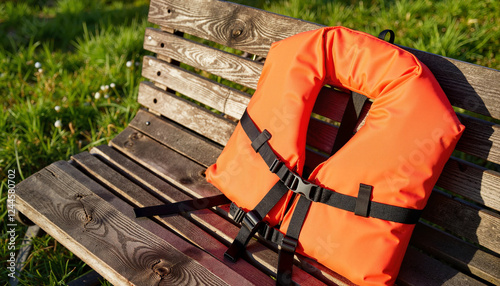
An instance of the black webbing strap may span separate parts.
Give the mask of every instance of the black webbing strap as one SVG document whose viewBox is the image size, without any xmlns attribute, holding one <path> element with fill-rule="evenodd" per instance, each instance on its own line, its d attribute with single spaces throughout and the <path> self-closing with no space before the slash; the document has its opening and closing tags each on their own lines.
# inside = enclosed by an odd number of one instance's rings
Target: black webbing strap
<svg viewBox="0 0 500 286">
<path fill-rule="evenodd" d="M 296 193 L 301 195 L 314 202 L 319 202 L 324 204 L 355 213 L 357 197 L 341 194 L 307 181 L 302 178 L 287 167 L 285 163 L 277 156 L 266 141 L 259 147 L 258 152 L 269 167 L 271 171 L 276 174 L 287 188 Z M 409 224 L 414 224 L 418 222 L 422 210 L 406 208 L 370 201 L 366 214 L 367 216 L 395 222 Z M 261 134 L 245 110 L 240 122 L 249 139 L 253 141 Z"/>
<path fill-rule="evenodd" d="M 380 34 L 378 36 L 379 39 L 385 40 L 386 35 L 389 33 L 390 37 L 388 41 L 389 43 L 394 44 L 395 36 L 395 35 L 394 31 L 390 30 L 391 29 L 387 29 L 380 32 Z"/>
<path fill-rule="evenodd" d="M 299 235 L 301 230 L 311 203 L 312 202 L 301 195 L 295 208 L 286 233 L 281 242 L 278 254 L 279 255 L 277 273 L 277 285 L 292 285 L 292 273 L 295 250 L 298 244 Z"/>
<path fill-rule="evenodd" d="M 335 154 L 338 150 L 348 142 L 352 137 L 360 115 L 365 102 L 368 98 L 365 96 L 356 92 L 352 92 L 348 102 L 341 120 L 341 124 L 339 128 L 332 148 L 331 155 Z"/>
<path fill-rule="evenodd" d="M 169 204 L 146 207 L 139 208 L 135 208 L 134 211 L 137 218 L 142 217 L 149 217 L 157 215 L 169 215 L 176 214 L 182 212 L 186 212 L 203 209 L 209 208 L 215 206 L 226 204 L 231 202 L 224 194 L 203 198 L 197 198 L 190 200 L 183 201 Z"/>
<path fill-rule="evenodd" d="M 225 253 L 224 256 L 233 262 L 237 261 L 243 252 L 250 239 L 264 224 L 262 220 L 265 216 L 279 201 L 288 191 L 288 190 L 279 180 L 257 205 L 253 210 L 242 215 L 241 212 L 233 215 L 236 222 L 241 222 L 242 226 L 237 236 L 231 245 Z M 233 209 L 237 208 L 233 203 L 232 205 Z"/>
</svg>

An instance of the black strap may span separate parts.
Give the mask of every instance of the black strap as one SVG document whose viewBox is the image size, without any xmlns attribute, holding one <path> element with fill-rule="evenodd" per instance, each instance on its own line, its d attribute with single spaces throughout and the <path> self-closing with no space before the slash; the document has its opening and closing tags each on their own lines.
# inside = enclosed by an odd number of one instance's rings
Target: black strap
<svg viewBox="0 0 500 286">
<path fill-rule="evenodd" d="M 262 220 L 288 191 L 288 190 L 279 180 L 257 205 L 253 210 L 241 215 L 241 212 L 235 216 L 241 221 L 242 225 L 237 236 L 224 255 L 226 258 L 234 262 L 237 261 L 243 252 L 251 237 L 258 231 L 261 226 L 265 225 Z M 237 208 L 234 204 L 233 209 Z"/>
<path fill-rule="evenodd" d="M 147 207 L 137 208 L 133 209 L 137 218 L 142 217 L 149 217 L 157 215 L 169 215 L 176 214 L 182 212 L 188 212 L 196 210 L 204 209 L 220 205 L 227 204 L 231 202 L 224 194 L 203 198 L 197 198 L 190 200 L 183 201 L 175 203 Z"/>
<path fill-rule="evenodd" d="M 277 285 L 292 285 L 292 273 L 295 250 L 298 244 L 299 235 L 301 230 L 311 203 L 311 201 L 302 196 L 300 196 L 289 224 L 286 235 L 283 238 L 280 244 L 277 273 Z"/>
<path fill-rule="evenodd" d="M 395 36 L 395 35 L 394 31 L 390 30 L 391 29 L 386 29 L 381 32 L 378 37 L 380 39 L 385 40 L 386 35 L 389 33 L 390 35 L 390 37 L 388 41 L 389 43 L 394 44 Z"/>
<path fill-rule="evenodd" d="M 348 142 L 352 137 L 360 115 L 365 102 L 368 98 L 360 93 L 352 92 L 348 102 L 341 120 L 341 124 L 339 128 L 332 148 L 331 155 L 335 154 L 338 150 Z"/>
<path fill-rule="evenodd" d="M 272 172 L 278 176 L 285 187 L 296 193 L 304 196 L 311 201 L 323 203 L 346 211 L 355 212 L 357 198 L 347 195 L 342 194 L 307 181 L 291 170 L 274 152 L 267 141 L 258 149 L 259 153 L 269 167 Z M 395 222 L 407 224 L 414 224 L 418 222 L 422 210 L 406 208 L 375 202 L 371 201 L 367 212 L 367 216 Z M 261 134 L 245 110 L 240 122 L 244 130 L 251 141 L 252 141 Z"/>
</svg>

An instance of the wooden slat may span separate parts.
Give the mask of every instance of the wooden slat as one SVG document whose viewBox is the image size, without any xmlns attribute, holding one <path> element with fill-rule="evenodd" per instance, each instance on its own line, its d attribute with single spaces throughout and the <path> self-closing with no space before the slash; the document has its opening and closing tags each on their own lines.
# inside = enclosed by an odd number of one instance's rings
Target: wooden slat
<svg viewBox="0 0 500 286">
<path fill-rule="evenodd" d="M 250 88 L 256 89 L 258 80 L 263 67 L 263 63 L 255 61 L 213 48 L 198 43 L 172 34 L 162 32 L 161 30 L 151 28 L 147 28 L 145 34 L 144 49 L 169 57 L 193 67 L 200 69 Z"/>
<path fill-rule="evenodd" d="M 207 166 L 213 163 L 221 153 L 221 149 L 220 146 L 200 136 L 194 136 L 189 139 L 191 140 L 186 140 L 178 130 L 184 130 L 185 128 L 173 122 L 169 123 L 150 113 L 143 110 L 139 110 L 134 119 L 128 125 L 152 137 L 154 137 L 161 142 L 168 142 L 168 144 L 179 146 L 176 151 L 187 157 L 194 152 L 198 153 L 196 157 L 191 157 L 189 158 L 203 165 Z"/>
<path fill-rule="evenodd" d="M 452 157 L 451 157 L 446 164 L 441 175 L 440 176 L 436 185 L 484 205 L 500 211 L 500 198 L 499 194 L 500 178 L 500 173 L 480 167 L 474 164 Z"/>
<path fill-rule="evenodd" d="M 461 240 L 430 226 L 423 224 L 418 224 L 415 229 L 413 234 L 411 243 L 423 250 L 431 254 L 435 257 L 442 259 L 451 265 L 459 269 L 463 272 L 475 275 L 487 281 L 496 285 L 500 285 L 500 258 L 480 250 L 472 245 L 468 244 Z"/>
<path fill-rule="evenodd" d="M 215 114 L 195 104 L 156 87 L 152 83 L 141 82 L 139 90 L 138 102 L 144 106 L 156 111 L 165 116 L 203 135 L 220 144 L 225 145 L 232 133 L 234 129 L 235 124 L 229 120 Z"/>
<path fill-rule="evenodd" d="M 486 285 L 460 272 L 459 271 L 439 262 L 439 261 L 424 254 L 415 249 L 410 247 L 407 251 L 398 277 L 397 284 L 407 286 L 422 286 L 461 285 L 467 286 L 478 285 Z M 400 279 L 407 277 L 410 279 Z"/>
<path fill-rule="evenodd" d="M 332 149 L 338 131 L 338 127 L 315 118 L 310 118 L 310 120 L 307 132 L 306 144 L 326 153 L 330 153 Z"/>
<path fill-rule="evenodd" d="M 158 166 L 162 163 L 159 162 L 155 164 L 151 164 L 152 161 L 155 161 L 155 158 L 147 153 L 143 153 L 139 158 L 134 156 L 134 160 L 143 163 L 147 162 L 148 168 L 151 168 L 150 165 Z M 184 163 L 180 164 L 181 168 L 184 168 L 185 172 L 188 173 L 192 172 L 192 167 L 189 166 L 187 159 L 184 159 Z M 155 172 L 159 173 L 161 176 L 165 176 L 164 171 L 165 173 L 165 168 L 155 169 Z M 411 282 L 413 278 L 409 276 L 402 276 L 401 280 L 402 279 L 407 279 L 408 282 L 413 285 Z M 464 275 L 457 272 L 457 276 L 450 281 L 454 281 L 460 277 L 467 277 Z M 410 264 L 404 267 L 414 268 L 415 266 Z M 165 153 L 162 151 L 155 151 L 152 153 Z M 224 232 L 225 230 L 219 227 L 219 232 Z M 411 263 L 424 263 L 421 261 L 414 261 Z M 144 146 L 151 146 L 151 143 L 145 143 Z M 178 180 L 183 177 L 179 173 L 178 176 Z M 113 144 L 117 144 L 117 142 L 113 141 Z M 428 269 L 421 271 L 430 271 Z M 173 178 L 173 175 L 168 177 Z M 447 268 L 446 265 L 442 267 Z M 190 140 L 187 137 L 186 140 Z M 176 159 L 176 161 L 178 160 L 180 159 Z"/>
<path fill-rule="evenodd" d="M 434 190 L 422 215 L 423 218 L 441 226 L 451 232 L 483 246 L 497 253 L 500 253 L 500 236 L 498 232 L 500 228 L 500 216 L 485 209 L 480 208 L 454 198 L 439 191 Z"/>
<path fill-rule="evenodd" d="M 217 1 L 194 1 L 171 0 L 167 1 L 151 1 L 148 20 L 161 26 L 169 27 L 218 43 L 254 54 L 265 57 L 271 44 L 279 39 L 283 39 L 303 31 L 315 29 L 319 26 L 316 24 L 294 19 L 284 16 L 270 13 L 249 7 L 227 2 Z M 170 13 L 164 14 L 168 9 Z"/>
<path fill-rule="evenodd" d="M 185 218 L 181 216 L 167 216 L 160 218 L 157 217 L 157 221 L 181 235 L 187 240 L 204 249 L 210 249 L 211 254 L 222 262 L 231 269 L 226 269 L 227 276 L 231 276 L 233 283 L 253 285 L 273 285 L 272 279 L 260 271 L 244 261 L 238 265 L 224 260 L 224 253 L 227 249 L 226 246 L 193 224 Z M 94 156 L 86 152 L 72 157 L 78 164 L 95 178 L 132 204 L 136 207 L 141 207 L 165 204 L 165 200 L 161 200 L 155 197 Z M 168 201 L 173 202 L 192 199 L 164 182 L 161 186 L 164 193 L 171 194 Z M 97 149 L 94 153 L 99 155 L 99 150 L 106 150 L 111 148 L 107 146 L 102 146 L 101 149 Z M 115 152 L 115 158 L 118 160 L 119 153 Z"/>
<path fill-rule="evenodd" d="M 99 272 L 102 276 L 115 285 L 151 285 L 161 283 L 189 284 L 196 281 L 216 285 L 227 284 L 191 258 L 181 252 L 191 253 L 200 261 L 210 259 L 206 254 L 174 235 L 162 239 L 138 225 L 131 219 L 94 193 L 95 191 L 107 193 L 109 201 L 118 199 L 68 163 L 59 160 L 19 184 L 17 190 L 17 208 L 33 221 L 84 261 Z M 175 248 L 163 239 L 169 239 L 175 244 Z"/>
<path fill-rule="evenodd" d="M 220 1 L 205 1 L 187 2 L 180 0 L 153 0 L 150 6 L 149 21 L 159 25 L 169 27 L 234 48 L 242 50 L 265 57 L 272 43 L 301 32 L 324 27 L 321 25 L 307 22 L 232 3 Z M 418 52 L 410 48 L 402 47 L 416 54 L 419 59 L 425 63 L 437 77 L 453 105 L 485 115 L 500 119 L 500 72 L 495 70 L 424 52 Z M 169 9 L 170 13 L 164 14 Z"/>
<path fill-rule="evenodd" d="M 250 98 L 247 94 L 226 86 L 207 79 L 197 74 L 185 70 L 152 57 L 145 57 L 144 59 L 142 72 L 143 76 L 167 86 L 170 88 L 231 116 L 236 118 L 240 118 L 249 102 Z"/>
<path fill-rule="evenodd" d="M 122 133 L 111 141 L 112 146 L 131 157 L 134 161 L 139 162 L 149 170 L 153 170 L 156 174 L 174 184 L 181 187 L 191 195 L 198 197 L 205 197 L 213 195 L 214 187 L 205 180 L 200 174 L 205 168 L 193 162 L 179 154 L 163 146 L 146 136 L 142 136 L 134 141 L 135 148 L 127 148 L 128 139 L 135 131 L 125 129 Z M 276 253 L 265 252 L 261 246 L 251 244 L 247 249 L 252 263 L 266 269 L 266 272 L 270 274 L 275 273 L 277 264 L 277 258 Z M 212 232 L 227 243 L 230 243 L 236 236 L 238 229 L 236 226 L 228 226 L 217 223 L 212 223 L 200 222 L 204 225 L 213 229 Z M 331 281 L 339 281 L 339 276 L 324 267 L 318 268 L 308 264 L 308 271 L 314 271 L 321 275 L 320 279 L 327 279 L 321 281 L 332 283 Z M 294 270 L 300 278 L 307 274 Z M 154 154 L 162 154 L 163 157 L 154 156 Z M 165 158 L 169 158 L 168 163 L 166 163 Z M 147 153 L 142 150 L 148 149 Z"/>
<path fill-rule="evenodd" d="M 456 149 L 464 152 L 487 160 L 496 163 L 500 164 L 500 126 L 491 122 L 486 121 L 462 114 L 457 114 L 462 124 L 466 126 L 466 128 L 456 147 Z"/>
</svg>

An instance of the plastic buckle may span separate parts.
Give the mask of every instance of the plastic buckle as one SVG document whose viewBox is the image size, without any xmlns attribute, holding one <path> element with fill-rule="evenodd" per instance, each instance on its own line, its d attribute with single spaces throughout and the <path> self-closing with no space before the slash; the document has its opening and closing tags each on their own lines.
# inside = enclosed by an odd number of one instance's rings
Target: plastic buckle
<svg viewBox="0 0 500 286">
<path fill-rule="evenodd" d="M 243 209 L 239 208 L 233 201 L 230 206 L 229 216 L 237 223 L 241 223 L 246 213 Z"/>
<path fill-rule="evenodd" d="M 242 225 L 249 229 L 251 231 L 262 221 L 259 217 L 254 210 L 247 212 L 242 221 Z"/>
<path fill-rule="evenodd" d="M 291 237 L 285 235 L 282 240 L 281 245 L 281 249 L 291 253 L 294 253 L 298 244 L 298 240 Z"/>
<path fill-rule="evenodd" d="M 296 193 L 302 195 L 308 199 L 315 202 L 319 200 L 320 196 L 321 187 L 315 184 L 305 180 L 298 175 L 290 171 L 287 175 L 283 181 L 285 185 L 291 190 Z"/>
</svg>

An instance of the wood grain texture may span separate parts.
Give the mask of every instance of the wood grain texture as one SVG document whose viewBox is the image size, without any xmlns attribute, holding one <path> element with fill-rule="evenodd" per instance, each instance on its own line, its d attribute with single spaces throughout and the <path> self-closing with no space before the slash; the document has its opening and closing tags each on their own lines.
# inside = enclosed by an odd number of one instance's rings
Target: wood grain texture
<svg viewBox="0 0 500 286">
<path fill-rule="evenodd" d="M 147 28 L 145 33 L 144 48 L 155 53 L 172 58 L 193 67 L 200 69 L 250 88 L 256 89 L 258 80 L 263 67 L 263 63 L 229 53 L 171 34 L 162 32 L 161 30 L 151 28 Z"/>
<path fill-rule="evenodd" d="M 463 114 L 457 114 L 458 117 L 462 124 L 466 126 L 463 134 L 456 147 L 456 149 L 464 152 L 495 163 L 500 164 L 500 125 Z"/>
<path fill-rule="evenodd" d="M 204 108 L 158 88 L 150 83 L 144 82 L 140 84 L 138 102 L 144 106 L 154 110 L 188 128 L 195 131 L 220 144 L 225 145 L 234 130 L 234 123 L 220 116 L 214 114 Z"/>
<path fill-rule="evenodd" d="M 112 146 L 124 153 L 159 176 L 166 179 L 171 183 L 177 186 L 182 186 L 185 191 L 196 197 L 205 197 L 215 194 L 212 192 L 219 192 L 200 175 L 206 168 L 197 164 L 185 157 L 158 143 L 147 136 L 143 136 L 134 141 L 134 148 L 127 148 L 129 135 L 121 136 L 125 132 L 136 132 L 125 129 L 119 136 L 112 140 Z M 276 275 L 277 257 L 276 252 L 270 251 L 254 240 L 247 249 L 247 253 L 249 261 L 270 275 Z M 200 212 L 198 217 L 192 217 L 197 223 L 211 229 L 213 234 L 225 244 L 231 243 L 238 231 L 238 227 L 213 221 Z M 308 271 L 313 271 L 319 275 L 323 282 L 330 284 L 346 280 L 322 266 L 319 268 L 306 263 Z M 300 279 L 302 280 L 310 275 L 298 269 L 293 270 L 298 277 L 292 279 Z M 312 278 L 307 283 L 315 284 L 316 279 Z M 147 148 L 148 152 L 140 151 Z M 162 154 L 162 157 L 157 156 L 154 154 Z"/>
<path fill-rule="evenodd" d="M 94 193 L 94 190 L 106 191 L 101 186 L 83 174 L 67 162 L 59 161 L 48 166 L 19 184 L 17 190 L 18 208 L 22 212 L 84 261 L 99 272 L 102 276 L 115 285 L 148 285 L 168 283 L 188 285 L 198 283 L 209 283 L 213 285 L 227 284 L 212 273 L 162 239 L 138 225 L 107 202 Z M 197 251 L 195 247 L 188 246 L 193 251 Z M 181 248 L 182 243 L 178 242 Z"/>
<path fill-rule="evenodd" d="M 460 285 L 468 286 L 471 285 L 486 285 L 461 272 L 446 265 L 433 258 L 429 257 L 415 249 L 410 247 L 407 251 L 397 280 L 397 285 L 412 286 L 423 286 Z M 401 277 L 410 277 L 412 280 L 405 280 L 398 278 Z M 404 267 L 407 265 L 412 265 L 412 267 Z"/>
<path fill-rule="evenodd" d="M 416 227 L 412 236 L 412 244 L 436 257 L 445 261 L 464 272 L 470 274 L 475 275 L 487 281 L 496 285 L 500 285 L 500 258 L 481 250 L 476 247 L 433 227 L 423 224 L 418 224 Z"/>
<path fill-rule="evenodd" d="M 265 57 L 272 43 L 298 33 L 324 27 L 321 25 L 279 15 L 253 8 L 221 1 L 198 1 L 188 2 L 180 0 L 155 0 L 151 2 L 148 20 L 158 25 L 173 28 L 218 43 Z M 496 70 L 408 48 L 402 47 L 416 55 L 434 73 L 453 105 L 462 108 L 499 119 L 500 115 L 500 72 Z"/>
<path fill-rule="evenodd" d="M 468 265 L 468 263 L 472 263 L 471 268 L 478 273 L 482 271 L 480 267 L 482 265 L 480 259 L 479 261 L 477 257 L 473 257 L 473 259 L 468 258 L 466 255 L 462 255 L 458 252 L 455 256 L 453 251 L 448 251 L 448 253 L 441 254 L 449 259 L 445 260 L 449 263 L 460 266 Z M 417 242 L 424 245 L 438 245 L 442 242 L 436 241 L 425 241 L 429 238 L 425 237 L 419 236 L 416 241 Z M 177 134 L 183 134 L 184 140 L 181 141 L 191 141 L 190 137 L 193 136 L 184 131 L 178 129 Z M 171 144 L 162 140 L 157 140 L 162 143 L 167 144 L 169 148 L 176 149 L 178 144 Z M 468 246 L 461 240 L 462 245 L 455 243 L 456 247 L 459 249 L 464 246 Z M 196 150 L 192 150 L 193 154 L 189 157 L 194 157 L 198 156 Z M 446 209 L 447 203 L 438 203 L 441 208 L 442 204 Z M 189 166 L 186 166 L 185 172 L 189 172 L 190 168 Z M 436 251 L 441 251 L 445 252 L 447 249 L 440 250 L 438 247 Z M 408 277 L 404 279 L 406 279 L 410 282 L 412 278 Z M 491 233 L 492 229 L 485 228 Z M 148 161 L 148 159 L 143 158 L 142 161 Z M 491 216 L 485 219 L 487 220 L 491 220 Z M 162 122 L 157 122 L 158 125 L 162 124 Z M 453 208 L 452 212 L 457 210 Z M 474 230 L 469 231 L 471 234 Z M 486 274 L 483 276 L 488 277 Z M 183 167 L 186 164 L 182 164 Z M 448 250 L 451 248 L 448 246 Z M 450 220 L 453 222 L 454 220 Z"/>
<path fill-rule="evenodd" d="M 475 206 L 446 194 L 440 191 L 434 190 L 431 195 L 422 215 L 423 218 L 436 224 L 455 234 L 487 248 L 497 253 L 500 253 L 500 236 L 498 232 L 500 228 L 500 216 L 488 210 Z"/>
<path fill-rule="evenodd" d="M 203 249 L 210 249 L 212 256 L 216 257 L 219 261 L 210 261 L 201 264 L 215 273 L 220 273 L 218 276 L 229 284 L 234 285 L 238 284 L 255 285 L 272 285 L 272 279 L 247 263 L 243 262 L 236 267 L 236 264 L 226 261 L 223 256 L 226 249 L 226 246 L 183 217 L 178 216 L 172 216 L 156 217 L 156 221 L 169 229 L 173 230 L 187 240 Z M 168 201 L 160 199 L 154 196 L 155 192 L 149 189 L 150 193 L 115 170 L 117 166 L 113 165 L 114 169 L 90 153 L 85 152 L 72 157 L 73 160 L 82 168 L 92 176 L 120 196 L 136 207 L 140 207 L 151 206 L 174 202 L 191 199 L 190 197 L 164 182 L 161 186 L 162 188 L 162 194 L 166 193 L 171 195 Z M 98 149 L 94 154 L 98 154 L 100 150 L 106 150 L 111 151 L 109 146 L 102 146 L 102 149 Z M 124 160 L 117 157 L 122 155 L 115 151 L 112 154 L 116 160 Z M 147 229 L 159 236 L 155 229 Z M 164 235 L 160 236 L 165 239 Z M 140 219 L 141 222 L 145 220 Z"/>
<path fill-rule="evenodd" d="M 500 187 L 500 173 L 493 171 L 459 159 L 454 157 L 451 157 L 446 164 L 436 184 L 438 186 L 481 204 L 492 208 L 500 212 Z"/>
<path fill-rule="evenodd" d="M 250 98 L 248 94 L 242 92 L 210 80 L 199 75 L 188 71 L 167 63 L 160 61 L 153 57 L 144 57 L 142 75 L 152 80 L 168 86 L 172 89 L 177 91 L 187 96 L 222 112 L 236 118 L 240 118 L 249 102 Z"/>
<path fill-rule="evenodd" d="M 166 145 L 176 146 L 176 151 L 184 156 L 189 157 L 194 151 L 196 155 L 189 158 L 202 165 L 207 166 L 213 164 L 221 153 L 222 149 L 219 145 L 212 142 L 201 136 L 194 135 L 187 140 L 186 141 L 183 132 L 178 132 L 178 130 L 185 130 L 185 128 L 180 125 L 160 119 L 161 118 L 143 110 L 139 110 L 134 119 L 129 124 L 129 126 L 134 128 L 151 137 L 152 137 Z"/>
</svg>

